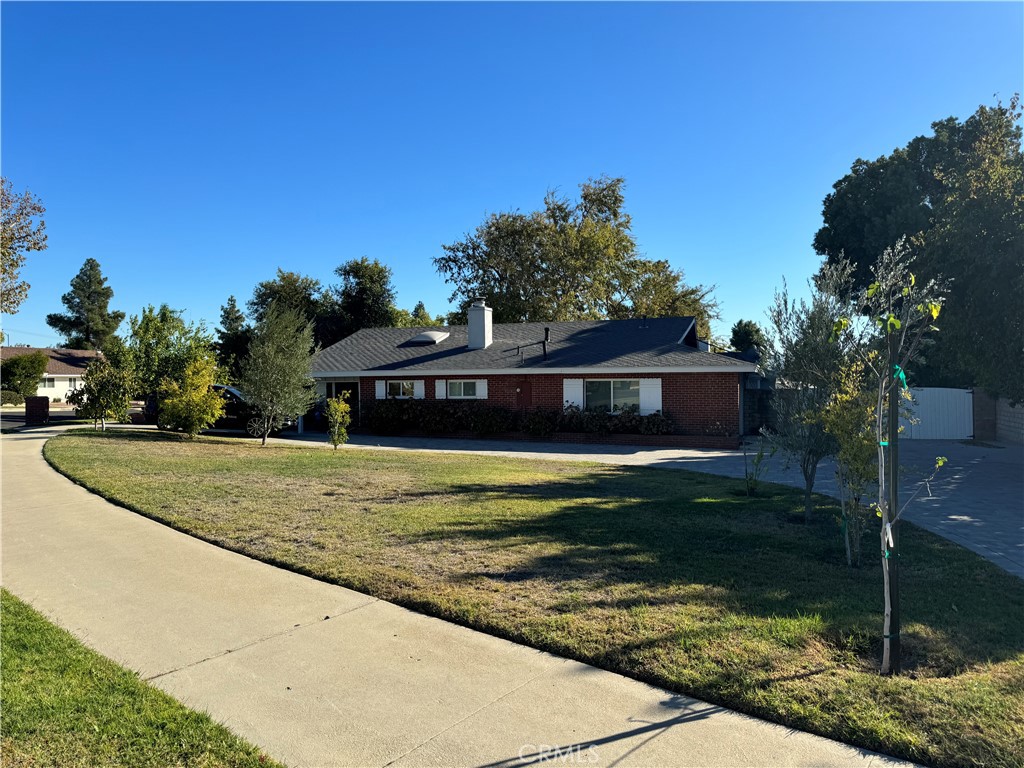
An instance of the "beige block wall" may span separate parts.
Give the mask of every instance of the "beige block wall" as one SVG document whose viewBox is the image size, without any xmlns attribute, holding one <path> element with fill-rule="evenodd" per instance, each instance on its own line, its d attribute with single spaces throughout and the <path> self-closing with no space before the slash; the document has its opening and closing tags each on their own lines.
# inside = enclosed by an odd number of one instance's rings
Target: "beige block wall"
<svg viewBox="0 0 1024 768">
<path fill-rule="evenodd" d="M 996 404 L 996 436 L 998 441 L 1017 443 L 1024 443 L 1024 404 L 1019 404 L 1015 407 L 1010 405 L 1009 400 L 1000 397 Z"/>
</svg>

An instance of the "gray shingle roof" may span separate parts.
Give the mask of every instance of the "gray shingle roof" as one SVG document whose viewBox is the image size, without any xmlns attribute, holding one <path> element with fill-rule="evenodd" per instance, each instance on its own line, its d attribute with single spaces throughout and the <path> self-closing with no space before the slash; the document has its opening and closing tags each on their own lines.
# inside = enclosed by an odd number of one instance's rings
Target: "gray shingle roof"
<svg viewBox="0 0 1024 768">
<path fill-rule="evenodd" d="M 435 375 L 449 372 L 560 371 L 570 369 L 593 370 L 609 369 L 754 371 L 754 364 L 725 355 L 697 350 L 692 317 L 673 318 L 505 324 L 493 324 L 493 343 L 487 349 L 469 350 L 467 326 L 453 326 L 442 329 L 412 328 L 383 328 L 363 329 L 320 352 L 313 365 L 313 375 L 332 375 L 374 371 L 404 371 Z M 448 330 L 450 336 L 439 344 L 425 345 L 410 344 L 411 338 L 425 330 Z M 551 329 L 551 336 L 545 359 L 542 344 L 546 327 Z M 679 343 L 685 334 L 689 344 Z"/>
</svg>

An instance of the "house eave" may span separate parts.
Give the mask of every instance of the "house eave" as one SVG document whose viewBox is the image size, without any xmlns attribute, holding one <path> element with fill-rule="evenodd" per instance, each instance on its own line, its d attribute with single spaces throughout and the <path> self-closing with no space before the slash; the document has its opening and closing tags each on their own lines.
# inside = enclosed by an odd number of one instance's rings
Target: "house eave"
<svg viewBox="0 0 1024 768">
<path fill-rule="evenodd" d="M 316 379 L 335 378 L 395 377 L 399 375 L 441 377 L 492 376 L 554 375 L 571 376 L 590 375 L 651 374 L 695 373 L 731 373 L 735 374 L 756 372 L 757 368 L 754 364 L 723 366 L 628 367 L 595 367 L 549 368 L 544 367 L 488 369 L 432 369 L 410 368 L 387 368 L 351 371 L 314 371 L 310 374 Z"/>
</svg>

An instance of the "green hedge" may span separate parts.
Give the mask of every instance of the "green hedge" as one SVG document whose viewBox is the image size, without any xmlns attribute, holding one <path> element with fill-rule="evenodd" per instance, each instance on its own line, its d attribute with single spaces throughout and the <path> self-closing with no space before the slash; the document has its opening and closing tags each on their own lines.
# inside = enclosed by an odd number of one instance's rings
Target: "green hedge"
<svg viewBox="0 0 1024 768">
<path fill-rule="evenodd" d="M 9 390 L 2 390 L 0 393 L 0 404 L 5 405 L 23 405 L 25 401 L 25 397 L 21 393 Z"/>
<path fill-rule="evenodd" d="M 649 435 L 672 434 L 673 428 L 671 420 L 662 412 L 641 416 L 636 406 L 628 407 L 614 414 L 598 411 L 586 411 L 574 405 L 568 405 L 562 410 L 538 409 L 523 413 L 475 401 L 389 399 L 374 402 L 367 424 L 374 433 L 389 435 L 397 435 L 409 431 L 421 431 L 430 434 L 444 434 L 467 432 L 483 435 L 521 431 L 531 435 L 545 437 L 557 432 L 578 432 L 602 434 L 642 434 Z"/>
</svg>

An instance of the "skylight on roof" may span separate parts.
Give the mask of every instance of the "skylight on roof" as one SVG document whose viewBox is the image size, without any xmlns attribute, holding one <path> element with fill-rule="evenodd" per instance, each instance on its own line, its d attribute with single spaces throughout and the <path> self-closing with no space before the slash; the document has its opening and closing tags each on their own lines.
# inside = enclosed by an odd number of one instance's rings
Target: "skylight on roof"
<svg viewBox="0 0 1024 768">
<path fill-rule="evenodd" d="M 447 331 L 426 331 L 417 335 L 410 340 L 410 343 L 426 345 L 437 344 L 449 337 L 450 333 Z"/>
</svg>

